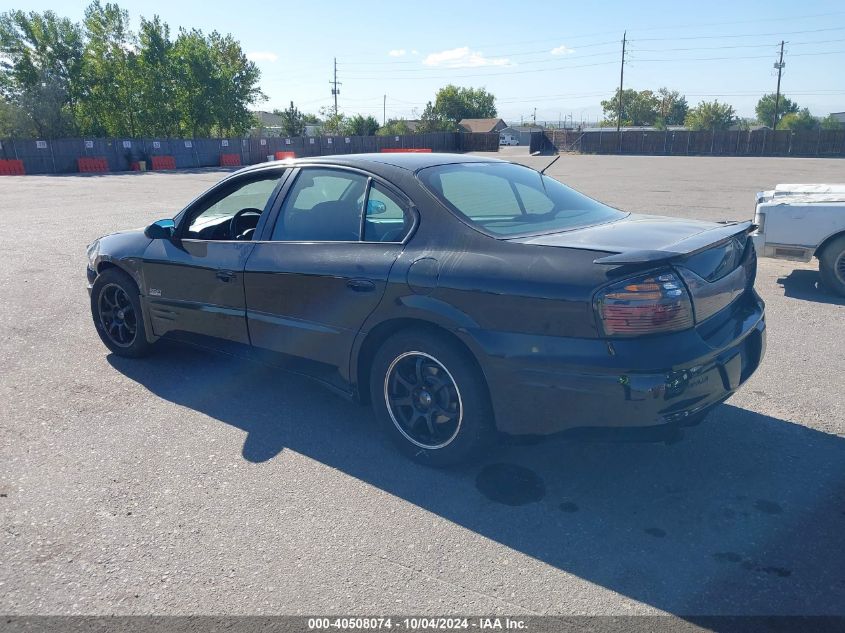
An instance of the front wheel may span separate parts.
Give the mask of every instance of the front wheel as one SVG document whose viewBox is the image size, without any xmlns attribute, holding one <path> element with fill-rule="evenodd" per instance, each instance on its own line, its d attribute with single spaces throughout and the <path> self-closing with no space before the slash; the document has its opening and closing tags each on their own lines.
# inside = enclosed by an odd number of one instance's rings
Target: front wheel
<svg viewBox="0 0 845 633">
<path fill-rule="evenodd" d="M 435 466 L 445 466 L 469 461 L 488 445 L 493 435 L 493 416 L 485 381 L 480 371 L 468 353 L 448 337 L 427 331 L 403 331 L 392 336 L 384 343 L 375 356 L 370 377 L 371 399 L 380 424 L 401 451 L 416 461 Z"/>
<path fill-rule="evenodd" d="M 138 290 L 133 280 L 125 272 L 111 268 L 100 273 L 93 284 L 91 295 L 91 305 L 92 317 L 98 334 L 105 345 L 116 355 L 128 357 L 141 357 L 151 353 L 152 347 L 146 337 Z"/>
<path fill-rule="evenodd" d="M 825 286 L 834 293 L 845 296 L 845 235 L 842 235 L 831 242 L 827 245 L 819 256 L 819 267 L 822 280 Z"/>
</svg>

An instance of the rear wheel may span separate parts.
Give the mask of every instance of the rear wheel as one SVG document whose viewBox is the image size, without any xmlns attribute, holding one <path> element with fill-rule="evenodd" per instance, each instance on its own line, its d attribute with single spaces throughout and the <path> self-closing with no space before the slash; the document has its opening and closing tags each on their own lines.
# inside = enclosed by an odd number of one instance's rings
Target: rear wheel
<svg viewBox="0 0 845 633">
<path fill-rule="evenodd" d="M 115 354 L 127 357 L 140 357 L 149 354 L 153 346 L 147 341 L 138 290 L 133 280 L 125 272 L 111 268 L 100 273 L 93 284 L 91 295 L 91 305 L 92 317 L 97 331 L 104 344 Z"/>
<path fill-rule="evenodd" d="M 426 331 L 402 331 L 389 338 L 376 353 L 370 376 L 371 398 L 379 423 L 401 451 L 416 461 L 436 466 L 444 466 L 472 460 L 492 439 L 493 417 L 484 377 L 468 354 L 447 337 Z"/>
<path fill-rule="evenodd" d="M 834 293 L 845 296 L 845 235 L 842 235 L 831 242 L 827 245 L 819 256 L 819 267 L 822 280 L 825 286 Z"/>
</svg>

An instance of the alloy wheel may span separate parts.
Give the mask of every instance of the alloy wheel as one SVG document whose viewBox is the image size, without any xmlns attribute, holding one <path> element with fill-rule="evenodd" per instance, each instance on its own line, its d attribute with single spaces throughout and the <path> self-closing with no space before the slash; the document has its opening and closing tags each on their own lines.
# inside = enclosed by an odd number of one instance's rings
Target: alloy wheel
<svg viewBox="0 0 845 633">
<path fill-rule="evenodd" d="M 431 355 L 418 351 L 409 351 L 398 356 L 388 367 L 384 382 L 384 396 L 388 411 L 396 428 L 412 443 L 424 449 L 437 449 L 445 447 L 455 439 L 459 432 L 463 415 L 461 395 L 454 379 L 444 365 Z"/>
<path fill-rule="evenodd" d="M 102 327 L 111 342 L 120 347 L 129 347 L 134 343 L 137 332 L 137 315 L 126 291 L 119 285 L 110 283 L 103 286 L 99 294 L 98 303 L 99 316 Z"/>
</svg>

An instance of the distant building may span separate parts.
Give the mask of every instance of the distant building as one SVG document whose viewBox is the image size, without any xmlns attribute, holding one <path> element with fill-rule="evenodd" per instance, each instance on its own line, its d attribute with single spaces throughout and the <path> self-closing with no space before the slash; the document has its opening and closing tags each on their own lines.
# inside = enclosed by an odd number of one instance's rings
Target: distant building
<svg viewBox="0 0 845 633">
<path fill-rule="evenodd" d="M 840 124 L 845 124 L 845 112 L 835 112 L 830 114 L 830 116 L 837 120 Z"/>
<path fill-rule="evenodd" d="M 475 133 L 485 133 L 498 132 L 507 127 L 505 121 L 499 118 L 486 118 L 482 119 L 462 119 L 459 123 L 460 131 Z"/>
<path fill-rule="evenodd" d="M 504 135 L 518 139 L 519 145 L 524 146 L 530 145 L 531 132 L 540 132 L 544 131 L 544 127 L 537 125 L 522 125 L 520 126 L 512 125 L 499 130 L 500 138 Z"/>
</svg>

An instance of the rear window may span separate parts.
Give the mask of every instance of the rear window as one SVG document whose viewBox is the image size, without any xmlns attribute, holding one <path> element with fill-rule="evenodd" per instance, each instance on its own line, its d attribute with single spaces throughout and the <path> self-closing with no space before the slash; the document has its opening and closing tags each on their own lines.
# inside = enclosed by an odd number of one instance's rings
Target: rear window
<svg viewBox="0 0 845 633">
<path fill-rule="evenodd" d="M 420 170 L 419 176 L 424 185 L 447 206 L 474 225 L 491 234 L 504 237 L 560 231 L 617 220 L 628 215 L 592 199 L 547 176 L 525 167 L 508 163 L 483 163 L 479 162 L 437 166 Z"/>
</svg>

